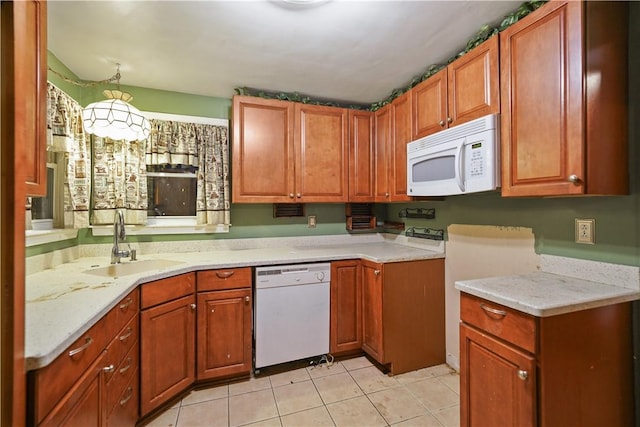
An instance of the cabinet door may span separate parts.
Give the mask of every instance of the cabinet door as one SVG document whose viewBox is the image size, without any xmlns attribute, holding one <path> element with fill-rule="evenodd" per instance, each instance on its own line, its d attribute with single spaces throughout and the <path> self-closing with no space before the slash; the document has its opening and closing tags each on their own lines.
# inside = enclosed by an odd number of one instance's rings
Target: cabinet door
<svg viewBox="0 0 640 427">
<path fill-rule="evenodd" d="M 233 101 L 233 155 L 232 188 L 234 203 L 258 203 L 293 202 L 294 197 L 293 104 L 288 102 L 240 96 L 234 96 Z"/>
<path fill-rule="evenodd" d="M 346 202 L 348 198 L 348 116 L 347 109 L 303 104 L 295 104 L 295 134 L 296 182 L 296 202 Z"/>
<path fill-rule="evenodd" d="M 363 312 L 362 317 L 363 341 L 362 348 L 371 356 L 380 363 L 385 363 L 383 336 L 383 309 L 382 290 L 383 280 L 382 276 L 383 272 L 383 266 L 379 264 L 362 261 L 362 308 Z"/>
<path fill-rule="evenodd" d="M 359 350 L 362 346 L 362 287 L 360 262 L 357 260 L 331 262 L 330 317 L 330 352 L 335 355 L 344 352 Z"/>
<path fill-rule="evenodd" d="M 504 106 L 501 121 L 502 167 L 502 196 L 562 195 L 581 194 L 584 190 L 584 183 L 580 181 L 575 183 L 568 181 L 571 175 L 584 179 L 583 63 L 582 24 L 582 2 L 552 2 L 500 33 L 501 102 Z"/>
<path fill-rule="evenodd" d="M 103 370 L 105 363 L 103 353 L 85 372 L 82 376 L 63 398 L 61 399 L 55 407 L 38 426 L 73 426 L 84 427 L 103 426 L 106 422 L 106 418 L 104 396 L 104 377 Z"/>
<path fill-rule="evenodd" d="M 195 381 L 195 295 L 194 294 L 141 311 L 140 360 L 140 390 L 141 394 L 140 401 L 141 416 L 145 415 L 188 387 Z"/>
<path fill-rule="evenodd" d="M 447 67 L 448 81 L 447 93 L 448 97 L 448 116 L 447 120 L 451 119 L 449 126 L 455 126 L 489 114 L 495 114 L 500 112 L 499 66 L 498 56 L 499 46 L 498 41 L 500 37 L 494 36 L 452 63 Z"/>
<path fill-rule="evenodd" d="M 46 96 L 47 62 L 47 5 L 45 1 L 29 1 L 14 2 L 12 9 L 13 19 L 13 39 L 12 50 L 9 54 L 12 66 L 8 77 L 14 79 L 13 93 L 2 93 L 11 100 L 16 119 L 12 125 L 15 133 L 15 143 L 29 148 L 23 151 L 26 156 L 22 165 L 25 175 L 27 196 L 46 196 L 46 126 L 47 100 Z"/>
<path fill-rule="evenodd" d="M 461 426 L 536 426 L 536 365 L 533 357 L 472 327 L 462 323 L 460 327 L 460 341 L 461 369 L 460 373 L 461 389 Z"/>
<path fill-rule="evenodd" d="M 252 319 L 251 288 L 237 289 L 238 290 L 204 292 L 198 294 L 198 305 L 197 376 L 198 380 L 215 378 L 250 372 L 252 364 Z"/>
<path fill-rule="evenodd" d="M 447 70 L 443 69 L 419 84 L 411 90 L 412 95 L 413 135 L 414 140 L 434 133 L 446 128 L 447 108 Z"/>
<path fill-rule="evenodd" d="M 389 105 L 387 105 L 374 112 L 375 132 L 375 202 L 388 202 L 390 197 L 389 180 L 389 162 L 392 157 L 390 151 L 390 146 L 392 135 L 392 113 Z"/>
<path fill-rule="evenodd" d="M 374 126 L 373 113 L 366 111 L 349 110 L 350 136 L 349 163 L 349 201 L 356 202 L 369 202 L 374 201 L 375 183 L 375 165 Z"/>
<path fill-rule="evenodd" d="M 407 196 L 407 175 L 406 171 L 407 163 L 407 144 L 412 141 L 412 129 L 411 92 L 407 92 L 394 100 L 391 106 L 393 112 L 392 117 L 393 122 L 391 144 L 390 143 L 392 160 L 389 178 L 390 196 L 390 201 L 408 201 L 412 199 Z"/>
</svg>

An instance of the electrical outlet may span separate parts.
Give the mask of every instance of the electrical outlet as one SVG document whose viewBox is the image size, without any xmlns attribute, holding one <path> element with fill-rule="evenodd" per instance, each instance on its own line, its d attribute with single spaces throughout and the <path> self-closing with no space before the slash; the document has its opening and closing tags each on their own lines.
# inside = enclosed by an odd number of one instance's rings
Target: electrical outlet
<svg viewBox="0 0 640 427">
<path fill-rule="evenodd" d="M 591 244 L 595 244 L 595 219 L 579 219 L 575 218 L 575 239 L 576 243 Z"/>
<path fill-rule="evenodd" d="M 316 226 L 316 216 L 308 216 L 308 227 L 311 228 L 315 228 Z"/>
</svg>

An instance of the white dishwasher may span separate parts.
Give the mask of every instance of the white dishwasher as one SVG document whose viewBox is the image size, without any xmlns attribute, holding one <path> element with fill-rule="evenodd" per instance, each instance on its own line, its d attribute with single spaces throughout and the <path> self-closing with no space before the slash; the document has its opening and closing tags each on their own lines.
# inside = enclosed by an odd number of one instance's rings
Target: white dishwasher
<svg viewBox="0 0 640 427">
<path fill-rule="evenodd" d="M 330 263 L 296 264 L 295 265 L 260 267 L 255 269 L 255 313 L 254 320 L 255 356 L 255 368 L 259 368 L 296 360 L 327 354 L 329 350 L 329 333 Z"/>
</svg>

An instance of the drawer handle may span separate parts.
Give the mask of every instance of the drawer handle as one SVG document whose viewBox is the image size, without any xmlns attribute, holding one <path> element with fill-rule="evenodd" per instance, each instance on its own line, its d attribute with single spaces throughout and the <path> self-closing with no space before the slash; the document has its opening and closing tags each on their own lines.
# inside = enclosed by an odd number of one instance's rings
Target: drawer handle
<svg viewBox="0 0 640 427">
<path fill-rule="evenodd" d="M 120 304 L 119 308 L 124 311 L 126 309 L 133 303 L 133 301 L 131 297 L 128 297 L 124 303 Z"/>
<path fill-rule="evenodd" d="M 525 370 L 518 370 L 517 373 L 518 377 L 522 380 L 527 380 L 528 378 L 528 372 Z"/>
<path fill-rule="evenodd" d="M 82 352 L 86 349 L 93 343 L 93 339 L 89 336 L 88 335 L 85 339 L 85 343 L 81 346 L 68 352 L 68 356 L 71 357 L 77 354 Z"/>
<path fill-rule="evenodd" d="M 234 271 L 225 271 L 223 272 L 216 272 L 217 277 L 221 278 L 222 279 L 226 279 L 230 277 L 234 274 Z"/>
<path fill-rule="evenodd" d="M 110 373 L 114 371 L 115 369 L 115 367 L 112 363 L 111 365 L 104 367 L 103 370 L 106 373 Z"/>
<path fill-rule="evenodd" d="M 119 402 L 121 406 L 123 406 L 130 400 L 133 395 L 133 390 L 131 386 L 127 387 L 127 396 L 125 397 Z"/>
<path fill-rule="evenodd" d="M 487 312 L 488 312 L 495 315 L 502 316 L 506 316 L 507 314 L 507 312 L 506 311 L 493 308 L 489 307 L 482 303 L 480 303 L 480 307 Z"/>
<path fill-rule="evenodd" d="M 130 357 L 127 358 L 128 363 L 127 366 L 124 367 L 119 370 L 119 373 L 122 374 L 124 373 L 131 367 L 132 363 L 132 358 Z"/>
<path fill-rule="evenodd" d="M 123 341 L 129 338 L 132 334 L 132 332 L 133 332 L 131 327 L 129 327 L 126 334 L 123 335 L 118 338 L 120 339 L 118 340 Z"/>
</svg>

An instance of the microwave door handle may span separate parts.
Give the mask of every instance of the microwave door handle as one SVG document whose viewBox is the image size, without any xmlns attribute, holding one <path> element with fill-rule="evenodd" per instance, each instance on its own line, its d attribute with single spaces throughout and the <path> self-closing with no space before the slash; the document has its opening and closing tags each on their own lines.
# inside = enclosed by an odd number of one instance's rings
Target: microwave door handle
<svg viewBox="0 0 640 427">
<path fill-rule="evenodd" d="M 463 139 L 460 144 L 458 148 L 458 152 L 456 156 L 457 160 L 457 164 L 456 179 L 458 186 L 463 193 L 465 191 L 464 172 L 464 150 L 466 139 Z"/>
</svg>

